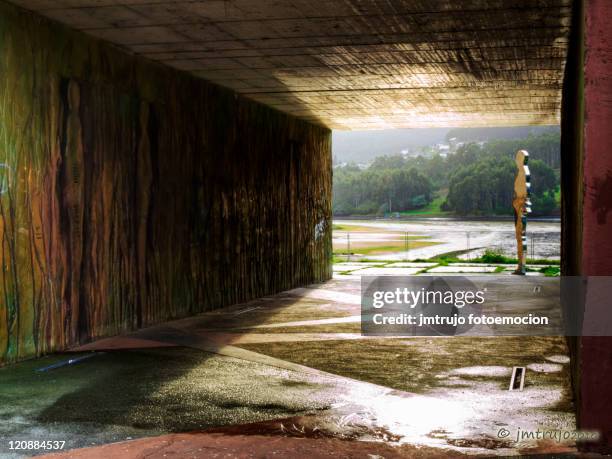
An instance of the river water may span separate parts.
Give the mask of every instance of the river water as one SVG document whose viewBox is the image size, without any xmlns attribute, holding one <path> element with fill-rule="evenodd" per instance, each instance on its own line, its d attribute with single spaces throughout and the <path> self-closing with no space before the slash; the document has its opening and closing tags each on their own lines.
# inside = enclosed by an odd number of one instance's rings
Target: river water
<svg viewBox="0 0 612 459">
<path fill-rule="evenodd" d="M 380 242 L 382 246 L 386 242 L 403 240 L 406 235 L 411 239 L 421 236 L 428 241 L 437 242 L 438 244 L 425 247 L 410 249 L 401 251 L 376 255 L 368 255 L 367 259 L 405 260 L 424 259 L 445 253 L 459 251 L 467 251 L 457 257 L 468 260 L 482 254 L 485 249 L 494 249 L 508 256 L 516 257 L 516 244 L 513 220 L 467 220 L 444 218 L 425 218 L 406 220 L 334 220 L 334 224 L 360 226 L 361 232 L 350 232 L 350 240 L 354 243 L 369 241 L 369 243 Z M 527 224 L 528 258 L 547 259 L 560 259 L 560 221 L 540 221 L 531 219 Z M 334 231 L 334 247 L 342 247 L 347 238 L 347 231 Z M 362 231 L 364 227 L 371 228 L 371 231 Z"/>
</svg>

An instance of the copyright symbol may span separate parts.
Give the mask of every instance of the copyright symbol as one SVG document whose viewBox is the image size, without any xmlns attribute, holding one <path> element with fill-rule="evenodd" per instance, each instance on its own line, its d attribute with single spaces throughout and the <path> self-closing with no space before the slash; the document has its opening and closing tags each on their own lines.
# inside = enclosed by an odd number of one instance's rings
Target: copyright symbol
<svg viewBox="0 0 612 459">
<path fill-rule="evenodd" d="M 501 428 L 498 432 L 497 434 L 498 438 L 506 438 L 510 435 L 510 431 L 504 428 Z"/>
</svg>

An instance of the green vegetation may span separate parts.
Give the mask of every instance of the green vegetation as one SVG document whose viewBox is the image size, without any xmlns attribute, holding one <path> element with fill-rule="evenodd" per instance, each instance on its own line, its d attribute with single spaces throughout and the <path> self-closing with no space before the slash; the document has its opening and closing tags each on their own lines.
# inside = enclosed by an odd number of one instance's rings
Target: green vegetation
<svg viewBox="0 0 612 459">
<path fill-rule="evenodd" d="M 512 215 L 511 203 L 516 166 L 514 162 L 514 155 L 518 149 L 527 149 L 531 155 L 529 163 L 532 176 L 532 210 L 534 216 L 558 214 L 560 199 L 559 175 L 560 159 L 559 132 L 553 131 L 518 139 L 505 139 L 455 145 L 456 150 L 446 157 L 440 155 L 411 157 L 400 155 L 377 157 L 366 170 L 351 164 L 334 169 L 333 208 L 334 215 L 383 215 L 396 212 L 401 215 L 430 216 L 452 213 L 465 216 L 474 215 Z"/>
<path fill-rule="evenodd" d="M 374 241 L 371 245 L 365 244 L 355 245 L 351 244 L 351 249 L 348 253 L 346 247 L 334 249 L 334 254 L 339 255 L 349 255 L 357 253 L 361 255 L 371 255 L 387 253 L 393 253 L 404 250 L 405 250 L 407 246 L 406 241 L 403 240 L 399 241 Z M 417 240 L 409 240 L 409 249 L 415 249 L 440 244 L 440 242 Z"/>
<path fill-rule="evenodd" d="M 548 277 L 552 277 L 559 276 L 560 274 L 560 267 L 558 266 L 547 266 L 539 269 L 539 272 L 544 274 L 544 275 Z"/>
<path fill-rule="evenodd" d="M 362 256 L 367 255 L 398 252 L 403 250 L 419 248 L 435 245 L 441 243 L 429 240 L 431 236 L 417 235 L 409 235 L 400 231 L 376 227 L 355 225 L 351 224 L 334 224 L 332 229 L 336 232 L 340 232 L 340 238 L 334 241 L 334 255 L 347 255 L 358 254 Z M 350 250 L 348 246 L 349 241 L 342 238 L 342 232 L 353 233 L 374 233 L 384 235 L 381 239 L 350 240 Z"/>
<path fill-rule="evenodd" d="M 430 203 L 433 197 L 434 187 L 431 181 L 414 167 L 408 169 L 400 168 L 379 170 L 371 168 L 364 171 L 355 166 L 349 166 L 336 169 L 334 173 L 333 205 L 334 215 L 368 215 L 383 214 L 390 211 L 402 211 L 421 208 Z"/>
<path fill-rule="evenodd" d="M 355 259 L 351 259 L 350 263 L 368 263 L 375 262 L 381 265 L 392 262 L 392 260 L 381 260 L 373 259 L 365 257 L 360 257 Z M 347 261 L 347 255 L 340 255 L 335 252 L 332 258 L 332 264 L 343 263 Z"/>
<path fill-rule="evenodd" d="M 513 128 L 509 130 L 505 128 L 461 128 L 450 130 L 445 137 L 448 143 L 456 143 L 461 142 L 465 143 L 482 142 L 487 142 L 493 151 L 513 149 L 515 150 L 524 149 L 535 155 L 555 169 L 559 168 L 560 162 L 559 145 L 560 131 L 559 127 L 555 127 L 549 126 L 538 129 L 533 127 Z"/>
<path fill-rule="evenodd" d="M 331 227 L 335 231 L 358 232 L 369 232 L 376 231 L 376 228 L 369 226 L 363 226 L 359 225 L 347 224 L 336 223 Z"/>
<path fill-rule="evenodd" d="M 487 150 L 475 144 L 471 144 L 457 152 L 455 159 L 461 164 L 449 174 L 449 190 L 446 202 L 441 206 L 446 210 L 451 210 L 461 215 L 472 215 L 511 214 L 514 180 L 516 165 L 510 153 Z M 540 160 L 530 160 L 529 164 L 532 183 L 537 184 L 532 191 L 533 215 L 548 215 L 557 209 L 555 195 L 559 180 L 553 169 Z"/>
<path fill-rule="evenodd" d="M 508 257 L 499 252 L 495 250 L 488 249 L 479 257 L 470 261 L 472 262 L 481 263 L 498 264 L 496 263 L 505 264 L 515 264 L 519 262 L 516 258 Z M 527 258 L 526 262 L 529 264 L 539 264 L 560 265 L 560 260 L 536 259 L 531 259 Z"/>
<path fill-rule="evenodd" d="M 459 256 L 468 252 L 467 250 L 456 251 L 438 255 L 428 259 L 418 259 L 412 261 L 421 262 L 436 262 L 443 266 L 453 263 L 464 263 L 468 262 L 472 263 L 493 264 L 517 264 L 518 262 L 517 258 L 508 257 L 497 251 L 490 249 L 486 249 L 484 253 L 479 257 L 472 258 L 468 260 L 459 258 Z M 540 259 L 533 259 L 527 258 L 526 262 L 529 264 L 540 265 L 560 265 L 560 260 Z"/>
<path fill-rule="evenodd" d="M 429 204 L 423 207 L 423 208 L 400 212 L 401 215 L 406 216 L 443 216 L 449 214 L 450 212 L 443 210 L 442 207 L 445 201 L 448 190 L 440 190 Z"/>
<path fill-rule="evenodd" d="M 513 259 L 510 258 L 495 250 L 490 249 L 486 249 L 484 253 L 478 258 L 484 263 L 514 263 Z"/>
</svg>

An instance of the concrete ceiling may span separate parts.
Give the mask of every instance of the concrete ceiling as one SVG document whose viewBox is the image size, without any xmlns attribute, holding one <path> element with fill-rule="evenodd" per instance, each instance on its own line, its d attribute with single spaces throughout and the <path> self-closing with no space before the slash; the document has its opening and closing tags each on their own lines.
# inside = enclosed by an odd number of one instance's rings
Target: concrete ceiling
<svg viewBox="0 0 612 459">
<path fill-rule="evenodd" d="M 336 129 L 356 130 L 415 127 L 558 124 L 563 73 L 571 11 L 571 0 L 205 0 L 198 1 L 165 0 L 14 0 L 13 3 L 120 46 L 133 53 L 194 74 L 285 112 Z"/>
</svg>

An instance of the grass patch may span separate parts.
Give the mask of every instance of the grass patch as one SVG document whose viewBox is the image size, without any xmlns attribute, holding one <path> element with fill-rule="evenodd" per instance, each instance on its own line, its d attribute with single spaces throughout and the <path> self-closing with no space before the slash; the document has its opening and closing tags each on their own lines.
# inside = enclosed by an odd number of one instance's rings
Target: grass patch
<svg viewBox="0 0 612 459">
<path fill-rule="evenodd" d="M 362 257 L 357 259 L 353 260 L 351 258 L 350 263 L 366 263 L 375 262 L 381 265 L 387 263 L 391 262 L 389 261 L 384 261 L 372 259 Z M 342 263 L 346 263 L 347 261 L 347 256 L 346 254 L 342 256 L 338 256 L 337 253 L 334 253 L 332 258 L 332 262 L 333 264 Z M 348 254 L 351 255 L 353 254 Z"/>
<path fill-rule="evenodd" d="M 472 260 L 473 262 L 482 263 L 490 263 L 513 264 L 518 264 L 518 259 L 506 256 L 495 250 L 487 249 L 481 256 Z M 539 264 L 560 265 L 560 260 L 536 259 L 531 259 L 527 258 L 526 262 L 529 264 Z"/>
<path fill-rule="evenodd" d="M 336 223 L 331 226 L 333 231 L 347 232 L 351 233 L 353 232 L 360 233 L 364 232 L 373 233 L 383 233 L 399 237 L 404 238 L 405 233 L 400 230 L 394 229 L 390 229 L 383 226 L 373 225 L 372 226 L 351 224 Z M 420 239 L 430 237 L 428 236 L 409 236 L 409 238 Z"/>
<path fill-rule="evenodd" d="M 375 241 L 371 243 L 351 243 L 351 253 L 347 252 L 346 247 L 334 249 L 334 254 L 339 255 L 352 255 L 356 254 L 365 255 L 370 255 L 401 252 L 406 250 L 406 244 L 404 240 L 399 241 Z M 409 250 L 441 244 L 439 242 L 420 240 L 415 240 L 423 238 L 414 237 L 416 238 L 409 241 L 408 248 Z"/>
<path fill-rule="evenodd" d="M 494 250 L 487 249 L 483 255 L 479 257 L 472 258 L 468 260 L 458 258 L 459 255 L 467 254 L 468 250 L 454 251 L 438 255 L 426 260 L 414 260 L 417 261 L 421 261 L 436 262 L 443 266 L 453 263 L 465 263 L 502 264 L 518 264 L 518 259 L 506 256 Z M 527 258 L 526 262 L 529 264 L 554 265 L 560 265 L 560 260 L 540 259 L 533 259 Z"/>
<path fill-rule="evenodd" d="M 334 239 L 334 254 L 343 255 L 363 255 L 393 253 L 398 252 L 425 247 L 441 243 L 427 240 L 432 236 L 422 235 L 409 235 L 405 232 L 372 226 L 363 226 L 339 223 L 333 225 L 333 231 L 352 233 L 369 233 L 373 236 L 373 240 L 356 240 L 350 241 L 350 248 L 346 246 L 349 240 L 345 240 L 342 234 Z"/>
<path fill-rule="evenodd" d="M 541 273 L 548 277 L 555 277 L 560 275 L 560 267 L 558 266 L 545 266 L 547 267 L 540 268 L 539 271 Z"/>
<path fill-rule="evenodd" d="M 513 263 L 510 258 L 504 255 L 500 252 L 490 249 L 486 249 L 484 253 L 478 258 L 481 262 L 486 263 L 502 263 L 506 264 Z"/>
<path fill-rule="evenodd" d="M 400 212 L 400 215 L 405 216 L 443 216 L 450 215 L 453 213 L 448 211 L 444 211 L 440 208 L 446 199 L 447 190 L 442 190 L 428 205 L 423 208 Z"/>
<path fill-rule="evenodd" d="M 371 232 L 376 230 L 376 228 L 371 226 L 362 225 L 346 224 L 337 223 L 332 225 L 332 231 L 355 232 Z"/>
</svg>

